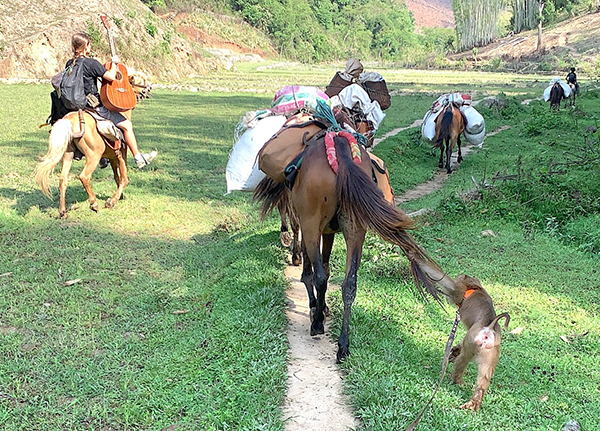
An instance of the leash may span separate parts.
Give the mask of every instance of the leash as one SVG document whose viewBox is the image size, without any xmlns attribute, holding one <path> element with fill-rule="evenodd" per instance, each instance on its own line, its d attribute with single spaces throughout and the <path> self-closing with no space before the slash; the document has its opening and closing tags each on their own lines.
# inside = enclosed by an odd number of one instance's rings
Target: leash
<svg viewBox="0 0 600 431">
<path fill-rule="evenodd" d="M 451 352 L 452 346 L 460 318 L 459 308 L 456 311 L 456 317 L 454 322 L 446 344 L 444 356 L 442 365 L 442 369 L 440 379 L 431 397 L 421 411 L 414 421 L 404 430 L 406 431 L 411 431 L 415 430 L 422 416 L 431 402 L 434 398 L 443 380 L 449 360 L 449 356 Z"/>
</svg>

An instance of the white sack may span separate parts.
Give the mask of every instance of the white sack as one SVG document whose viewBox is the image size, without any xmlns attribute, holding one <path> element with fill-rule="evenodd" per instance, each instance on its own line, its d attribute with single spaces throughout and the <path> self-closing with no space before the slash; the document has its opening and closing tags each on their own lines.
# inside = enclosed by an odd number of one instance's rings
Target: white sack
<svg viewBox="0 0 600 431">
<path fill-rule="evenodd" d="M 422 136 L 426 141 L 432 142 L 435 138 L 435 122 L 437 117 L 441 114 L 442 110 L 435 112 L 429 110 L 424 116 L 421 129 L 422 129 Z"/>
<path fill-rule="evenodd" d="M 367 92 L 359 84 L 352 84 L 339 91 L 341 92 L 337 95 L 341 104 L 349 109 L 353 108 L 355 104 L 358 104 L 360 109 L 373 124 L 374 128 L 378 129 L 379 125 L 385 116 L 378 102 L 376 101 L 371 101 L 371 99 Z M 337 102 L 337 100 L 332 102 L 332 105 Z"/>
<path fill-rule="evenodd" d="M 555 77 L 550 81 L 550 85 L 544 90 L 544 99 L 546 102 L 550 100 L 550 93 L 553 86 L 557 81 L 560 84 L 564 91 L 564 96 L 565 98 L 569 97 L 571 93 L 571 89 L 569 85 L 560 78 L 559 77 Z"/>
<path fill-rule="evenodd" d="M 262 147 L 274 134 L 278 132 L 286 121 L 286 117 L 282 115 L 272 116 L 261 119 L 253 128 L 247 129 L 233 147 L 230 153 L 226 169 L 227 194 L 234 190 L 253 191 L 261 180 L 266 176 L 263 172 L 258 169 L 257 156 L 259 151 Z"/>
<path fill-rule="evenodd" d="M 463 133 L 464 136 L 469 143 L 476 146 L 481 147 L 483 144 L 485 137 L 486 133 L 485 132 L 485 127 L 478 133 L 472 134 L 467 132 L 466 129 Z"/>
<path fill-rule="evenodd" d="M 477 135 L 483 130 L 485 130 L 485 122 L 483 117 L 476 109 L 471 106 L 467 106 L 463 105 L 460 109 L 467 121 L 465 132 L 470 134 Z"/>
</svg>

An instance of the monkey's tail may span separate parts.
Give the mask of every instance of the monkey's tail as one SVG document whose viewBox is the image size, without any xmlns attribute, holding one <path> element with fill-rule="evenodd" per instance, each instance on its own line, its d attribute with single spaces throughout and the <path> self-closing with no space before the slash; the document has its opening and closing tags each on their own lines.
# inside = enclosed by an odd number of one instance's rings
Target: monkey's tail
<svg viewBox="0 0 600 431">
<path fill-rule="evenodd" d="M 510 316 L 509 314 L 505 312 L 506 313 L 502 313 L 496 316 L 489 326 L 489 327 L 493 328 L 500 319 L 505 318 L 505 322 L 504 329 L 507 330 L 509 325 L 510 320 Z"/>
</svg>

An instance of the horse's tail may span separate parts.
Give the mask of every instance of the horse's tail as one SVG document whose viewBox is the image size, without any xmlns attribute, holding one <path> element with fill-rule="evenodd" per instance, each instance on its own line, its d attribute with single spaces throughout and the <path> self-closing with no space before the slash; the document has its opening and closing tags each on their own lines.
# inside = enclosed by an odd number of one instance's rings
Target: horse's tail
<svg viewBox="0 0 600 431">
<path fill-rule="evenodd" d="M 552 87 L 550 93 L 550 99 L 551 107 L 555 106 L 556 105 L 560 105 L 560 103 L 564 96 L 564 90 L 560 84 L 559 83 L 555 83 Z"/>
<path fill-rule="evenodd" d="M 287 199 L 287 195 L 284 183 L 278 183 L 269 177 L 265 177 L 258 185 L 255 190 L 253 196 L 253 201 L 261 203 L 261 218 L 263 219 L 276 208 L 281 199 Z"/>
<path fill-rule="evenodd" d="M 453 109 L 446 109 L 443 114 L 440 126 L 438 135 L 436 140 L 434 143 L 434 147 L 443 148 L 443 142 L 445 138 L 450 136 L 451 128 L 453 120 Z"/>
<path fill-rule="evenodd" d="M 72 124 L 70 120 L 66 119 L 61 119 L 55 123 L 50 134 L 47 154 L 42 157 L 36 167 L 35 172 L 35 179 L 42 191 L 48 198 L 53 199 L 49 189 L 49 180 L 54 168 L 61 159 L 67 148 L 73 136 Z"/>
<path fill-rule="evenodd" d="M 353 162 L 346 139 L 342 138 L 335 138 L 335 147 L 339 164 L 336 187 L 337 191 L 337 197 L 344 223 L 361 226 L 365 230 L 371 230 L 378 234 L 384 240 L 400 247 L 410 262 L 414 281 L 420 293 L 429 292 L 436 300 L 440 301 L 439 291 L 435 285 L 436 280 L 432 280 L 417 264 L 415 257 L 419 258 L 428 262 L 436 268 L 440 268 L 437 264 L 415 241 L 407 231 L 416 227 L 415 222 L 403 212 L 385 200 L 382 191 L 378 188 L 369 175 Z"/>
</svg>

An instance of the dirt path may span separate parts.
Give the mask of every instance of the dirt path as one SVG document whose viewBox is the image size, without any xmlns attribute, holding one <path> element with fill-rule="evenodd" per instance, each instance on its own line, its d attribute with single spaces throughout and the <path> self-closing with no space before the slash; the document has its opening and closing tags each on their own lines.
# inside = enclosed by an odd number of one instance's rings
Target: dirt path
<svg viewBox="0 0 600 431">
<path fill-rule="evenodd" d="M 441 188 L 448 177 L 447 173 L 443 169 L 434 174 L 434 177 L 430 180 L 421 184 L 399 196 L 395 196 L 394 201 L 397 206 L 408 201 L 427 195 Z M 459 165 L 457 161 L 457 154 L 455 151 L 452 155 L 452 159 L 451 166 L 453 170 L 459 169 Z M 486 138 L 494 135 L 510 128 L 509 126 L 503 126 L 498 129 L 490 133 L 486 134 Z M 462 147 L 462 155 L 464 157 L 476 146 L 471 145 Z"/>
<path fill-rule="evenodd" d="M 290 346 L 290 356 L 288 368 L 288 391 L 283 411 L 286 431 L 309 431 L 313 430 L 346 431 L 356 428 L 358 424 L 342 392 L 342 380 L 335 361 L 337 345 L 331 338 L 328 321 L 325 322 L 326 333 L 322 336 L 310 337 L 309 312 L 306 289 L 300 279 L 301 267 L 287 266 L 285 274 L 291 282 L 287 292 L 288 302 L 287 316 L 289 320 L 288 335 Z M 338 286 L 330 285 L 328 290 L 340 288 Z"/>
<path fill-rule="evenodd" d="M 305 285 L 300 281 L 301 267 L 288 266 L 284 273 L 291 283 L 287 291 L 288 305 L 287 315 L 289 320 L 287 335 L 290 345 L 290 355 L 288 367 L 288 389 L 283 409 L 283 418 L 285 422 L 285 431 L 310 431 L 314 430 L 343 431 L 354 430 L 360 422 L 355 418 L 347 400 L 343 393 L 343 382 L 335 360 L 337 345 L 332 339 L 329 330 L 329 320 L 325 322 L 326 334 L 311 338 L 309 331 L 309 310 Z M 440 188 L 447 178 L 445 171 L 439 171 L 430 182 L 420 185 L 395 199 L 396 205 L 423 196 Z M 410 126 L 392 130 L 374 142 L 374 146 L 406 129 L 420 126 L 423 121 L 417 120 Z M 463 149 L 463 157 L 474 147 L 466 145 Z M 509 127 L 503 127 L 485 136 L 491 136 Z M 329 285 L 329 290 L 339 289 L 339 286 Z M 453 164 L 457 160 L 453 156 Z"/>
</svg>

